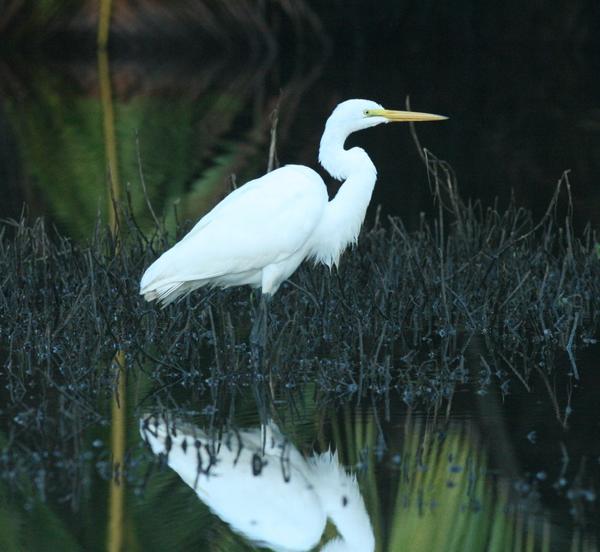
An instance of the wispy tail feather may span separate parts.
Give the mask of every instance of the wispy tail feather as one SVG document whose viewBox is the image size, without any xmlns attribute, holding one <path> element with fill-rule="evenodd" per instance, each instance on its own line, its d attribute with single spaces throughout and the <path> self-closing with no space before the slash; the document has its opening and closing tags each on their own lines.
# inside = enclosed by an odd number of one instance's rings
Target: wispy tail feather
<svg viewBox="0 0 600 552">
<path fill-rule="evenodd" d="M 157 287 L 149 290 L 144 288 L 140 289 L 140 294 L 142 294 L 147 301 L 158 301 L 162 307 L 166 307 L 168 305 L 191 291 L 188 286 L 184 287 L 185 282 L 176 282 Z"/>
</svg>

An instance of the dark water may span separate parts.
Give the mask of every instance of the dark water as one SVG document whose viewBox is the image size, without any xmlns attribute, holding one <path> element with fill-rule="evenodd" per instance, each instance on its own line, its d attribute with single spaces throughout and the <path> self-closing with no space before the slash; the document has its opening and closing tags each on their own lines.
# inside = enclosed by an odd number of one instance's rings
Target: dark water
<svg viewBox="0 0 600 552">
<path fill-rule="evenodd" d="M 593 49 L 572 49 L 544 43 L 512 43 L 486 47 L 431 47 L 414 51 L 400 41 L 378 46 L 374 43 L 333 53 L 328 57 L 293 57 L 284 53 L 270 60 L 240 62 L 240 58 L 133 58 L 114 55 L 103 63 L 85 56 L 72 60 L 9 57 L 2 64 L 0 124 L 3 130 L 0 151 L 1 216 L 18 216 L 25 202 L 31 215 L 43 215 L 77 238 L 88 236 L 99 212 L 105 214 L 108 207 L 107 176 L 112 151 L 113 179 L 122 200 L 128 190 L 139 221 L 148 227 L 150 218 L 142 192 L 136 148 L 137 135 L 148 194 L 158 214 L 172 221 L 175 209 L 182 218 L 196 219 L 230 190 L 232 173 L 239 184 L 266 171 L 271 113 L 281 96 L 277 157 L 281 163 L 304 163 L 316 168 L 316 154 L 325 119 L 338 102 L 351 97 L 373 98 L 390 107 L 403 108 L 408 94 L 414 109 L 450 115 L 449 122 L 417 126 L 422 144 L 454 167 L 463 196 L 490 204 L 498 197 L 504 204 L 513 193 L 518 204 L 532 209 L 537 216 L 543 214 L 558 178 L 569 169 L 578 228 L 590 221 L 597 226 L 599 218 L 600 137 L 598 61 Z M 432 209 L 426 175 L 406 126 L 392 125 L 355 134 L 348 143 L 364 145 L 380 171 L 372 205 L 382 204 L 385 212 L 401 215 L 408 225 L 415 225 L 420 212 Z"/>
<path fill-rule="evenodd" d="M 124 550 L 251 550 L 251 545 L 208 509 L 182 480 L 153 456 L 139 434 L 140 421 L 152 410 L 167 418 L 171 437 L 169 461 L 181 454 L 179 440 L 187 434 L 189 443 L 183 468 L 197 475 L 200 489 L 208 478 L 217 476 L 219 484 L 229 479 L 226 495 L 208 494 L 233 509 L 241 499 L 241 517 L 253 516 L 275 525 L 283 523 L 287 512 L 312 507 L 294 504 L 277 505 L 271 489 L 296 488 L 301 479 L 289 457 L 293 448 L 308 456 L 334 448 L 342 465 L 355 473 L 378 550 L 458 551 L 463 550 L 597 550 L 597 488 L 600 453 L 596 438 L 600 418 L 594 404 L 582 389 L 598 383 L 584 380 L 581 386 L 567 386 L 565 395 L 534 379 L 529 393 L 517 388 L 508 396 L 494 384 L 481 394 L 468 384 L 442 409 L 409 409 L 395 392 L 381 401 L 327 400 L 314 384 L 272 394 L 264 384 L 222 395 L 217 389 L 194 400 L 155 385 L 157 379 L 135 375 L 120 390 L 120 409 L 102 400 L 96 421 L 68 416 L 77 410 L 72 404 L 57 412 L 44 411 L 48 419 L 33 419 L 25 413 L 7 421 L 10 409 L 4 411 L 5 443 L 3 488 L 1 544 L 3 550 L 116 550 L 120 541 Z M 271 418 L 279 425 L 285 445 L 274 453 L 244 441 L 242 430 L 256 431 Z M 349 493 L 329 477 L 314 484 L 318 490 Z M 203 432 L 217 440 L 202 441 L 204 463 L 198 468 L 196 443 Z M 310 510 L 295 521 L 301 532 L 310 530 Z M 247 498 L 248 479 L 260 486 Z M 594 351 L 588 369 L 594 371 L 598 350 Z M 46 433 L 44 423 L 54 425 L 56 432 Z M 332 539 L 335 533 L 330 526 L 323 539 Z M 287 501 L 303 500 L 298 490 Z M 264 462 L 262 470 L 256 470 L 257 455 Z M 206 459 L 209 449 L 214 454 L 212 467 Z M 223 456 L 232 449 L 236 463 Z M 110 482 L 112 459 L 118 462 Z M 50 417 L 61 416 L 58 426 Z"/>
<path fill-rule="evenodd" d="M 205 505 L 171 469 L 158 462 L 140 437 L 139 422 L 152 411 L 211 434 L 208 449 L 241 429 L 255 430 L 274 419 L 291 448 L 306 456 L 335 448 L 341 464 L 356 475 L 378 551 L 599 550 L 600 416 L 597 406 L 599 352 L 595 335 L 585 335 L 575 353 L 579 380 L 564 349 L 494 364 L 474 346 L 465 353 L 464 381 L 441 399 L 429 367 L 438 365 L 437 348 L 409 362 L 425 367 L 388 382 L 385 377 L 360 397 L 355 383 L 336 384 L 336 359 L 329 359 L 330 376 L 315 359 L 323 350 L 294 342 L 284 354 L 273 353 L 273 372 L 282 371 L 293 347 L 301 352 L 292 362 L 317 366 L 316 372 L 271 386 L 266 372 L 252 381 L 214 377 L 226 369 L 205 345 L 203 362 L 182 368 L 184 355 L 171 335 L 178 362 L 153 364 L 152 356 L 134 364 L 102 348 L 115 336 L 99 334 L 96 341 L 79 342 L 77 332 L 36 364 L 13 362 L 29 353 L 3 337 L 8 321 L 0 322 L 1 393 L 0 418 L 0 550 L 202 550 L 229 551 L 254 549 Z M 529 42 L 429 44 L 389 38 L 385 42 L 352 40 L 328 55 L 295 56 L 285 50 L 273 59 L 167 56 L 10 56 L 0 62 L 0 217 L 19 217 L 23 207 L 31 217 L 42 216 L 64 234 L 86 242 L 99 218 L 109 222 L 110 200 L 129 202 L 138 225 L 148 232 L 154 227 L 142 190 L 142 176 L 156 214 L 173 230 L 177 220 L 197 219 L 231 189 L 233 174 L 238 184 L 265 172 L 272 112 L 280 101 L 277 147 L 278 161 L 316 165 L 316 151 L 325 119 L 337 102 L 350 97 L 372 98 L 391 108 L 403 108 L 407 94 L 414 109 L 450 115 L 449 122 L 417 127 L 422 144 L 453 165 L 463 198 L 506 206 L 510 199 L 541 217 L 563 171 L 570 169 L 575 230 L 600 223 L 600 83 L 596 49 Z M 380 203 L 384 214 L 400 215 L 408 228 L 417 228 L 421 212 L 433 214 L 433 200 L 426 173 L 407 128 L 391 125 L 354 135 L 348 142 L 364 146 L 380 171 L 369 217 Z M 286 479 L 284 470 L 243 506 L 249 511 L 262 509 L 278 525 L 282 509 L 270 509 L 266 496 Z M 246 483 L 234 478 L 256 466 L 240 462 L 240 471 L 232 470 L 231 501 Z M 245 335 L 237 317 L 249 300 L 245 295 L 232 314 L 231 334 Z M 87 352 L 85 364 L 68 366 L 66 347 Z M 54 328 L 67 324 L 66 311 L 57 309 Z M 45 336 L 30 318 L 32 342 Z M 328 525 L 321 544 L 335 536 L 335 527 Z M 564 194 L 557 210 L 559 221 L 567 208 Z M 401 375 L 408 364 L 399 361 L 391 367 Z M 353 348 L 340 364 L 363 354 Z M 563 299 L 593 303 L 596 297 Z M 459 352 L 440 344 L 450 358 Z M 127 376 L 114 368 L 126 362 Z"/>
</svg>

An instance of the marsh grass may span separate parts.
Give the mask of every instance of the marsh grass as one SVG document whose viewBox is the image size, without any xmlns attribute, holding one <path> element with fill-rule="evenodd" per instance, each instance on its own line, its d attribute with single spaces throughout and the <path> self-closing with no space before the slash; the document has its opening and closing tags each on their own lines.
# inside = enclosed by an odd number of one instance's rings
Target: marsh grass
<svg viewBox="0 0 600 552">
<path fill-rule="evenodd" d="M 553 359 L 565 354 L 570 361 L 570 375 L 579 379 L 576 351 L 596 341 L 600 322 L 600 261 L 596 253 L 598 238 L 589 225 L 580 237 L 573 234 L 570 211 L 561 223 L 555 211 L 559 193 L 570 193 L 567 173 L 560 180 L 544 218 L 535 222 L 529 212 L 511 203 L 505 210 L 462 202 L 448 166 L 426 153 L 432 188 L 439 208 L 437 217 L 409 231 L 397 217 L 364 230 L 356 247 L 344 255 L 338 270 L 305 264 L 280 291 L 273 302 L 265 360 L 275 384 L 288 387 L 316 379 L 323 391 L 338 394 L 385 394 L 398 387 L 407 403 L 418 397 L 450 397 L 455 383 L 470 380 L 464 361 L 475 354 L 483 371 L 526 387 L 532 371 L 552 372 Z M 258 296 L 247 288 L 197 292 L 163 310 L 143 301 L 138 292 L 140 275 L 153 260 L 187 229 L 181 224 L 175 236 L 168 236 L 157 226 L 154 233 L 146 236 L 138 227 L 126 204 L 118 206 L 120 225 L 117 238 L 99 222 L 87 245 L 76 243 L 47 228 L 43 220 L 4 221 L 0 231 L 0 346 L 10 402 L 16 403 L 30 384 L 69 389 L 111 390 L 107 367 L 116 351 L 124 351 L 126 370 L 149 370 L 158 382 L 203 388 L 218 385 L 248 384 L 267 375 L 251 363 L 248 336 Z"/>
<path fill-rule="evenodd" d="M 356 247 L 345 254 L 338 269 L 332 271 L 306 263 L 274 297 L 262 365 L 254 362 L 247 342 L 259 295 L 246 288 L 197 292 L 163 310 L 139 297 L 139 277 L 151 262 L 190 227 L 179 223 L 176 235 L 166 234 L 159 223 L 152 234 L 141 232 L 127 204 L 117 204 L 119 227 L 116 234 L 99 222 L 87 244 L 76 243 L 46 225 L 43 219 L 3 221 L 0 231 L 0 410 L 2 449 L 0 466 L 3 478 L 26 494 L 34 490 L 37 496 L 57 493 L 76 510 L 93 472 L 111 477 L 110 451 L 91 444 L 110 425 L 109 408 L 119 386 L 113 364 L 117 351 L 127 374 L 128 409 L 178 406 L 182 401 L 201 406 L 199 415 L 215 428 L 228 420 L 237 396 L 253 393 L 263 418 L 273 413 L 273 404 L 300 405 L 309 389 L 310 401 L 365 400 L 382 405 L 385 419 L 397 403 L 449 413 L 456 389 L 467 387 L 482 395 L 492 387 L 505 395 L 517 388 L 530 389 L 534 377 L 543 382 L 562 428 L 569 426 L 571 387 L 585 375 L 577 364 L 578 351 L 597 341 L 600 319 L 600 260 L 596 253 L 597 236 L 589 226 L 580 236 L 573 232 L 569 213 L 562 221 L 555 212 L 559 194 L 569 192 L 568 174 L 558 182 L 554 199 L 542 219 L 534 222 L 531 213 L 511 203 L 505 210 L 462 202 L 450 169 L 426 151 L 424 157 L 439 210 L 434 221 L 423 218 L 416 229 L 408 229 L 395 217 L 364 230 Z M 136 450 L 127 453 L 123 470 L 135 471 Z"/>
</svg>

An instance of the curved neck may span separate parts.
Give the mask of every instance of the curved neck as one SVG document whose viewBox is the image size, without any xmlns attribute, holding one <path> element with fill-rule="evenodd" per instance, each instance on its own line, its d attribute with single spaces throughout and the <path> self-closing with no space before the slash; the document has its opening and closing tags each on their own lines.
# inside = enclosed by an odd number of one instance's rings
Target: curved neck
<svg viewBox="0 0 600 552">
<path fill-rule="evenodd" d="M 336 179 L 345 181 L 333 199 L 329 202 L 318 230 L 318 244 L 313 255 L 318 261 L 330 266 L 337 265 L 340 255 L 348 245 L 356 242 L 371 198 L 377 175 L 376 168 L 365 151 L 361 148 L 355 147 L 348 150 L 344 149 L 344 143 L 349 133 L 326 125 L 325 131 L 321 140 L 319 155 L 319 163 Z"/>
<path fill-rule="evenodd" d="M 372 174 L 376 177 L 377 172 L 375 167 L 366 152 L 362 149 L 357 147 L 346 150 L 344 147 L 345 142 L 352 130 L 345 130 L 333 125 L 330 125 L 328 120 L 320 142 L 319 153 L 319 163 L 337 180 L 344 180 L 353 174 L 364 171 Z"/>
</svg>

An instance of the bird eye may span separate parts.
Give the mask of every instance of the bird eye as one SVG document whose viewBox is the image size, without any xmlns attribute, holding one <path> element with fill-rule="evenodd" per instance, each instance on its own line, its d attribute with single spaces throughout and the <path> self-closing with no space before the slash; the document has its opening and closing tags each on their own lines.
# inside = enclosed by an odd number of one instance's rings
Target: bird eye
<svg viewBox="0 0 600 552">
<path fill-rule="evenodd" d="M 364 117 L 365 116 L 369 116 L 370 114 L 370 110 L 367 109 L 363 110 Z"/>
</svg>

